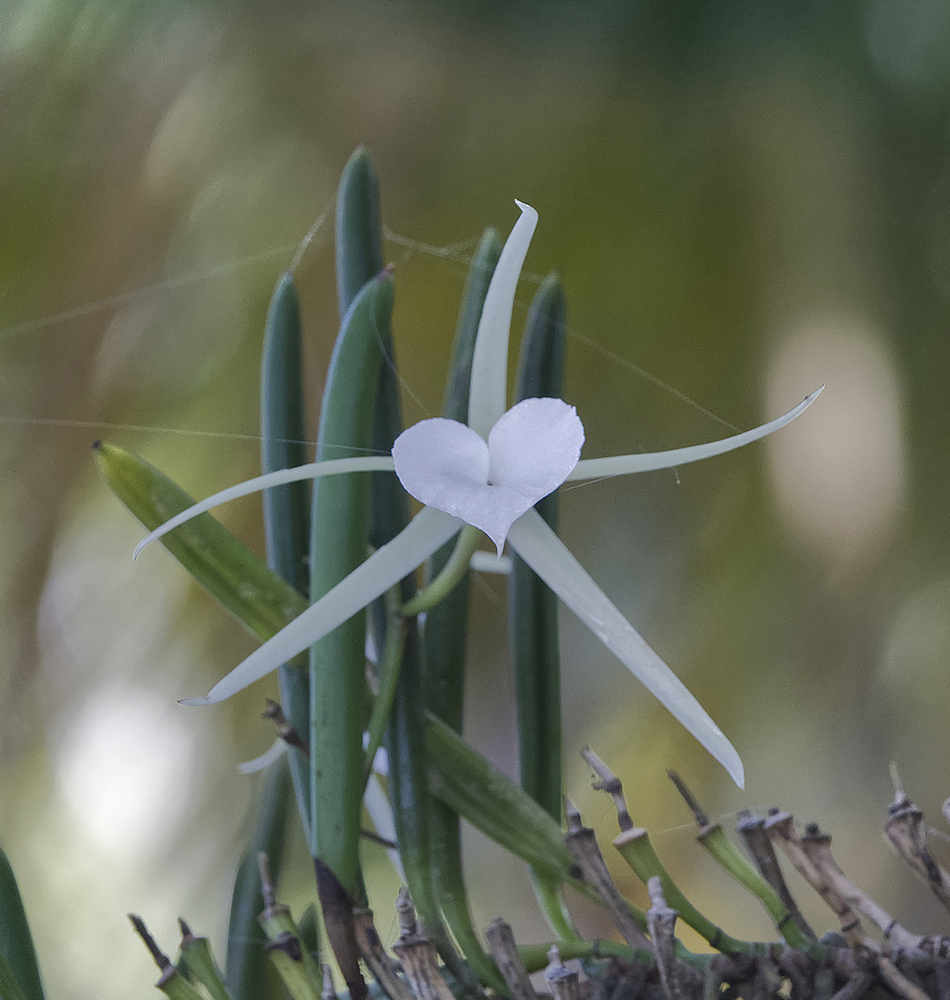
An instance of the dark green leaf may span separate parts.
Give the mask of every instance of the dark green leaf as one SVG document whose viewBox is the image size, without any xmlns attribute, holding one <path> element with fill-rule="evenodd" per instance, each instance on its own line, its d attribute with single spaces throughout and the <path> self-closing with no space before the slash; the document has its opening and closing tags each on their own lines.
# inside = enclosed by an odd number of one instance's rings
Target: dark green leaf
<svg viewBox="0 0 950 1000">
<path fill-rule="evenodd" d="M 35 951 L 26 916 L 12 867 L 4 851 L 0 848 L 0 956 L 4 961 L 5 968 L 0 968 L 4 978 L 9 973 L 17 985 L 24 1000 L 44 1000 L 44 996 Z M 2 1000 L 17 1000 L 12 993 L 8 999 L 5 993 Z"/>
</svg>

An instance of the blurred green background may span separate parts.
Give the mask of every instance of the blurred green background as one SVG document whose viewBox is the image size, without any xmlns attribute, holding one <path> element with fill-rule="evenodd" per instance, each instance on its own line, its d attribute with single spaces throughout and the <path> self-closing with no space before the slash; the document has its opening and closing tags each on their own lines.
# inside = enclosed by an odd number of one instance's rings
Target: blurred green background
<svg viewBox="0 0 950 1000">
<path fill-rule="evenodd" d="M 178 912 L 220 942 L 230 879 L 257 783 L 234 768 L 270 745 L 271 731 L 258 717 L 269 682 L 218 708 L 183 710 L 175 699 L 203 692 L 251 648 L 251 641 L 157 548 L 133 567 L 128 556 L 141 532 L 96 476 L 88 445 L 99 436 L 137 451 L 199 496 L 256 472 L 257 367 L 268 294 L 313 220 L 327 214 L 297 272 L 307 328 L 314 414 L 335 328 L 331 241 L 334 185 L 351 149 L 365 142 L 377 161 L 397 285 L 396 335 L 409 420 L 436 413 L 468 255 L 485 224 L 510 229 L 518 196 L 541 211 L 515 321 L 518 326 L 539 276 L 557 267 L 567 288 L 571 332 L 566 393 L 587 426 L 586 457 L 699 443 L 778 415 L 824 381 L 826 394 L 798 423 L 766 443 L 697 466 L 564 490 L 562 534 L 596 579 L 699 697 L 745 758 L 749 782 L 743 793 L 567 612 L 563 624 L 568 790 L 593 826 L 612 832 L 610 804 L 594 795 L 576 748 L 589 741 L 623 774 L 633 810 L 697 902 L 737 935 L 767 935 L 767 923 L 706 864 L 664 770 L 675 765 L 715 815 L 774 803 L 833 832 L 840 863 L 855 880 L 919 931 L 947 931 L 926 894 L 880 840 L 894 759 L 910 793 L 936 823 L 949 788 L 950 468 L 947 464 L 950 264 L 950 7 L 942 0 L 665 2 L 217 3 L 206 0 L 6 0 L 0 7 L 0 594 L 0 837 L 20 875 L 51 999 L 150 997 L 154 970 L 123 915 L 140 911 L 169 949 Z M 503 583 L 485 576 L 478 587 L 470 693 L 470 740 L 513 773 L 513 695 L 502 642 Z M 545 938 L 521 865 L 473 837 L 468 862 L 479 924 L 504 913 L 526 942 Z M 227 507 L 221 517 L 261 552 L 259 500 Z M 384 878 L 375 898 L 384 935 L 395 885 Z M 301 855 L 292 895 L 306 899 L 312 878 Z M 832 920 L 808 901 L 821 930 Z M 584 930 L 604 930 L 586 910 Z"/>
</svg>

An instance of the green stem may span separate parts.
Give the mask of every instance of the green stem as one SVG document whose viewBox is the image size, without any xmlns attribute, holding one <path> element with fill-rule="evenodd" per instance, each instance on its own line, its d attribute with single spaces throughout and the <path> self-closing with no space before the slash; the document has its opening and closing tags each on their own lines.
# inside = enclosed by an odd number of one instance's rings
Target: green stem
<svg viewBox="0 0 950 1000">
<path fill-rule="evenodd" d="M 399 613 L 400 587 L 394 587 L 386 594 L 384 601 L 386 613 L 385 642 L 378 668 L 378 691 L 374 700 L 367 729 L 368 740 L 365 755 L 363 788 L 369 779 L 377 753 L 382 743 L 390 715 L 404 657 L 408 630 L 407 623 Z"/>
<path fill-rule="evenodd" d="M 749 943 L 732 937 L 698 911 L 673 881 L 658 856 L 646 830 L 636 827 L 623 831 L 614 841 L 614 845 L 629 866 L 645 885 L 650 878 L 656 876 L 660 878 L 667 904 L 678 912 L 681 919 L 717 950 L 730 955 L 747 953 L 750 947 Z"/>
<path fill-rule="evenodd" d="M 703 847 L 741 884 L 758 898 L 770 915 L 778 932 L 791 947 L 807 951 L 815 942 L 803 933 L 795 923 L 791 914 L 771 885 L 748 863 L 718 824 L 702 828 L 698 838 Z"/>
<path fill-rule="evenodd" d="M 566 911 L 559 881 L 551 878 L 548 874 L 532 868 L 530 874 L 535 895 L 550 927 L 560 941 L 570 941 L 579 939 L 579 935 Z"/>
<path fill-rule="evenodd" d="M 654 962 L 653 953 L 632 948 L 627 944 L 601 939 L 586 940 L 575 939 L 568 941 L 559 941 L 526 946 L 519 946 L 517 950 L 528 973 L 534 973 L 542 970 L 548 965 L 550 948 L 555 945 L 562 960 L 615 957 L 630 961 L 638 961 L 648 966 Z"/>
<path fill-rule="evenodd" d="M 436 577 L 402 606 L 400 613 L 407 618 L 430 610 L 447 598 L 467 575 L 472 556 L 478 547 L 483 532 L 467 524 L 459 533 L 450 557 Z"/>
</svg>

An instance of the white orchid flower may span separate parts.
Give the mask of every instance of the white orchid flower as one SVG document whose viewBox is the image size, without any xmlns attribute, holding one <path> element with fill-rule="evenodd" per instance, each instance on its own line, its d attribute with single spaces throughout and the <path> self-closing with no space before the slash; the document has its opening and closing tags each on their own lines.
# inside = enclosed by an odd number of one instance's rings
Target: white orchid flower
<svg viewBox="0 0 950 1000">
<path fill-rule="evenodd" d="M 356 614 L 410 573 L 468 524 L 480 529 L 490 536 L 500 555 L 505 541 L 722 765 L 741 788 L 745 773 L 737 751 L 689 691 L 607 597 L 533 507 L 562 483 L 670 468 L 731 451 L 783 427 L 807 408 L 820 392 L 821 388 L 786 414 L 755 429 L 707 444 L 655 453 L 578 460 L 585 433 L 573 407 L 557 399 L 527 399 L 506 410 L 508 339 L 517 284 L 538 217 L 534 209 L 517 201 L 522 213 L 503 249 L 485 299 L 474 350 L 467 425 L 440 418 L 425 420 L 406 430 L 395 443 L 391 457 L 358 457 L 319 462 L 258 477 L 215 495 L 175 517 L 142 540 L 135 552 L 185 521 L 221 503 L 272 486 L 324 475 L 394 470 L 406 490 L 425 505 L 406 528 L 216 684 L 206 697 L 185 700 L 184 705 L 205 705 L 219 702 L 273 671 Z"/>
</svg>

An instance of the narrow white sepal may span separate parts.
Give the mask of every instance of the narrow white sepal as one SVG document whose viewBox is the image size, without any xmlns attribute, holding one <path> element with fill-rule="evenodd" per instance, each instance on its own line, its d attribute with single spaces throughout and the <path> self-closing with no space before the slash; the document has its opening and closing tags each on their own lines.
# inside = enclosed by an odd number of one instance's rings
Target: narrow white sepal
<svg viewBox="0 0 950 1000">
<path fill-rule="evenodd" d="M 434 508 L 424 508 L 402 532 L 375 552 L 349 575 L 258 649 L 214 686 L 207 696 L 182 700 L 182 705 L 199 706 L 217 703 L 242 690 L 288 661 L 346 621 L 410 573 L 462 527 L 462 522 Z"/>
<path fill-rule="evenodd" d="M 448 513 L 485 532 L 493 540 L 500 555 L 510 524 L 560 485 L 578 462 L 585 432 L 574 407 L 554 398 L 532 398 L 521 401 L 501 416 L 491 430 L 487 442 L 472 429 L 456 421 L 439 418 L 422 421 L 403 432 L 394 443 L 393 456 L 397 475 L 406 491 L 421 502 Z"/>
<path fill-rule="evenodd" d="M 538 220 L 538 213 L 528 205 L 515 201 L 522 213 L 506 241 L 488 288 L 481 315 L 474 348 L 469 399 L 468 425 L 485 439 L 507 408 L 507 376 L 509 336 L 514 302 L 521 270 Z"/>
<path fill-rule="evenodd" d="M 671 468 L 726 453 L 767 436 L 788 424 L 802 413 L 814 402 L 823 390 L 822 386 L 789 412 L 759 427 L 715 442 L 655 453 L 625 455 L 595 459 L 581 460 L 567 478 L 571 481 L 592 479 Z"/>
<path fill-rule="evenodd" d="M 263 770 L 285 754 L 289 745 L 279 737 L 265 753 L 253 759 L 236 765 L 238 772 L 242 774 L 251 774 Z"/>
<path fill-rule="evenodd" d="M 392 471 L 394 467 L 391 456 L 367 456 L 329 460 L 276 471 L 256 477 L 214 494 L 171 518 L 140 541 L 133 552 L 133 562 L 146 546 L 187 521 L 221 504 L 272 487 L 328 475 L 372 471 Z"/>
<path fill-rule="evenodd" d="M 533 570 L 658 699 L 724 767 L 739 787 L 744 787 L 744 768 L 737 751 L 685 686 L 616 608 L 536 511 L 530 509 L 511 527 L 509 544 Z"/>
</svg>

